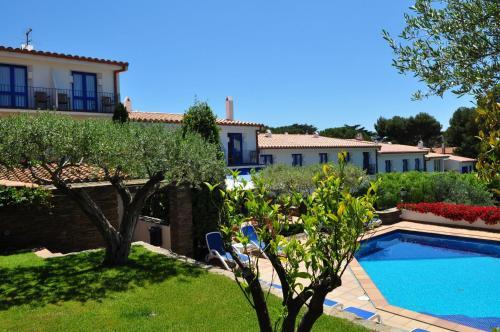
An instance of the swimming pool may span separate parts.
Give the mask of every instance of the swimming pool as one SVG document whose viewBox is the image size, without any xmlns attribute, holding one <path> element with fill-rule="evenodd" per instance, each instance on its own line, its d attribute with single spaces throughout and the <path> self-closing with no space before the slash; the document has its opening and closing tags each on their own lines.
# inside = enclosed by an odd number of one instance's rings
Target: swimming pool
<svg viewBox="0 0 500 332">
<path fill-rule="evenodd" d="M 500 326 L 500 242 L 471 239 L 433 234 L 405 231 L 395 231 L 363 241 L 356 257 L 363 268 L 377 286 L 388 302 L 393 305 L 480 329 L 487 330 Z"/>
</svg>

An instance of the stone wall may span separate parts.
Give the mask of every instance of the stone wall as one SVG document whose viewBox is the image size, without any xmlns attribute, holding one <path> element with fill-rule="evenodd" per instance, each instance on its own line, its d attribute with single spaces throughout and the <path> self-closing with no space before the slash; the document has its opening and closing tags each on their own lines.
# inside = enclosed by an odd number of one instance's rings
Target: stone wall
<svg viewBox="0 0 500 332">
<path fill-rule="evenodd" d="M 54 252 L 63 252 L 76 251 L 100 247 L 104 246 L 104 241 L 96 228 L 73 201 L 57 190 L 53 190 L 52 208 L 43 210 L 9 209 L 0 210 L 0 250 L 11 249 L 23 249 L 41 247 L 45 247 Z M 114 225 L 117 226 L 119 209 L 116 193 L 111 185 L 91 183 L 76 185 L 82 190 L 86 190 Z"/>
</svg>

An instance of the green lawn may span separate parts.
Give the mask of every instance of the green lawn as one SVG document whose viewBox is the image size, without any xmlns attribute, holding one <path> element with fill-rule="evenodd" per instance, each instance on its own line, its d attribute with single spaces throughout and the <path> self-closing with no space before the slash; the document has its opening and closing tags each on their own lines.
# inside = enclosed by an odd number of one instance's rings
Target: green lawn
<svg viewBox="0 0 500 332">
<path fill-rule="evenodd" d="M 118 268 L 103 268 L 99 266 L 103 252 L 94 252 L 43 260 L 29 252 L 9 255 L 0 255 L 0 331 L 94 331 L 98 330 L 147 331 L 257 331 L 255 314 L 244 298 L 234 281 L 150 252 L 141 247 L 135 247 L 131 256 L 131 265 Z M 366 331 L 366 329 L 342 319 L 324 316 L 316 324 L 316 331 Z M 279 300 L 275 297 L 271 297 L 271 310 L 274 315 L 278 314 Z"/>
</svg>

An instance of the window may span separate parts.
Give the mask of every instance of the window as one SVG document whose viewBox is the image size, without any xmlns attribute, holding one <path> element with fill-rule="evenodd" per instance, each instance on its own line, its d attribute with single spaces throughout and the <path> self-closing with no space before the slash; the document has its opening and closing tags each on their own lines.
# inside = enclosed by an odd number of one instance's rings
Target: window
<svg viewBox="0 0 500 332">
<path fill-rule="evenodd" d="M 79 111 L 97 111 L 97 83 L 96 74 L 88 73 L 77 72 L 73 72 L 73 106 L 74 110 Z"/>
<path fill-rule="evenodd" d="M 0 107 L 7 107 L 20 108 L 27 107 L 27 73 L 26 75 L 27 68 L 23 66 L 7 65 L 0 65 Z"/>
<path fill-rule="evenodd" d="M 466 166 L 462 166 L 461 173 L 468 173 L 468 167 Z"/>
<path fill-rule="evenodd" d="M 349 152 L 346 152 L 346 157 L 345 161 L 348 162 L 352 161 L 351 160 L 351 157 Z"/>
<path fill-rule="evenodd" d="M 408 159 L 403 159 L 403 172 L 407 172 L 408 170 Z"/>
<path fill-rule="evenodd" d="M 266 154 L 262 154 L 264 155 L 261 155 L 262 164 L 267 165 L 272 165 L 273 163 L 273 155 Z"/>
<path fill-rule="evenodd" d="M 436 159 L 435 161 L 434 159 L 434 171 L 437 172 L 441 172 L 442 170 L 441 165 L 441 161 L 440 159 Z"/>
<path fill-rule="evenodd" d="M 392 165 L 390 164 L 392 164 L 391 160 L 386 160 L 385 163 L 385 171 L 386 173 L 390 173 L 392 169 Z"/>
<path fill-rule="evenodd" d="M 292 154 L 292 166 L 302 166 L 302 154 Z"/>
<path fill-rule="evenodd" d="M 239 165 L 243 163 L 243 141 L 242 134 L 240 133 L 229 133 L 227 134 L 228 138 L 228 164 L 231 165 Z"/>
<path fill-rule="evenodd" d="M 326 153 L 319 153 L 320 161 L 320 163 L 327 163 L 328 161 L 328 154 Z"/>
<path fill-rule="evenodd" d="M 421 170 L 420 167 L 420 160 L 419 158 L 415 158 L 415 169 L 416 171 L 420 171 Z"/>
</svg>

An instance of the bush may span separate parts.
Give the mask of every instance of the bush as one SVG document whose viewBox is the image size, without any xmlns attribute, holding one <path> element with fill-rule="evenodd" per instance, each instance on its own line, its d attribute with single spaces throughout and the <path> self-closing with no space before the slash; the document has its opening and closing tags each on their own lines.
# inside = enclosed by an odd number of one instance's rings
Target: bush
<svg viewBox="0 0 500 332">
<path fill-rule="evenodd" d="M 0 208 L 4 208 L 11 207 L 15 208 L 17 207 L 28 208 L 45 207 L 49 207 L 50 203 L 51 193 L 47 189 L 41 188 L 10 187 L 0 186 Z"/>
<path fill-rule="evenodd" d="M 473 206 L 460 204 L 438 203 L 407 203 L 403 204 L 399 204 L 398 208 L 424 213 L 430 213 L 453 220 L 465 220 L 472 224 L 479 219 L 484 220 L 486 224 L 494 225 L 500 223 L 500 208 L 492 206 Z"/>
<path fill-rule="evenodd" d="M 305 196 L 311 193 L 316 188 L 313 181 L 314 175 L 322 173 L 322 165 L 318 164 L 302 167 L 297 167 L 280 164 L 266 167 L 256 175 L 264 180 L 270 187 L 270 191 L 274 196 L 287 195 L 297 192 Z M 369 185 L 369 178 L 364 171 L 360 168 L 351 164 L 347 164 L 344 171 L 346 177 L 345 184 L 353 195 L 358 196 L 365 194 Z M 330 163 L 331 168 L 329 172 L 333 174 L 338 174 L 339 168 L 337 164 Z"/>
<path fill-rule="evenodd" d="M 378 198 L 376 203 L 377 209 L 385 209 L 393 207 L 402 202 L 402 199 L 405 203 L 434 202 L 445 202 L 458 204 L 475 205 L 494 205 L 492 194 L 488 191 L 487 184 L 477 178 L 476 174 L 460 174 L 455 172 L 437 173 L 415 172 L 407 172 L 403 173 L 395 173 L 381 174 L 377 177 L 381 180 L 379 185 Z M 401 198 L 401 192 L 403 188 L 406 192 L 405 196 Z"/>
</svg>

